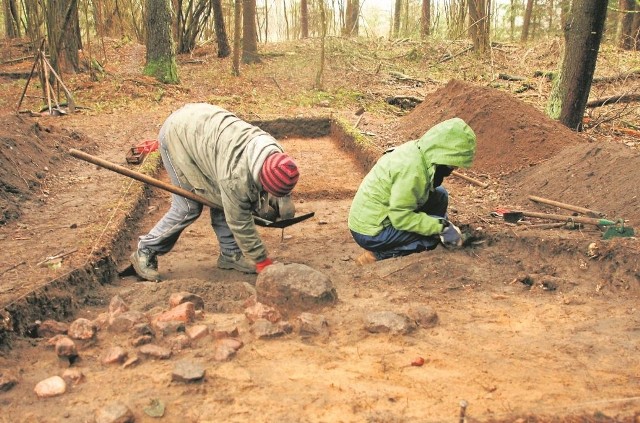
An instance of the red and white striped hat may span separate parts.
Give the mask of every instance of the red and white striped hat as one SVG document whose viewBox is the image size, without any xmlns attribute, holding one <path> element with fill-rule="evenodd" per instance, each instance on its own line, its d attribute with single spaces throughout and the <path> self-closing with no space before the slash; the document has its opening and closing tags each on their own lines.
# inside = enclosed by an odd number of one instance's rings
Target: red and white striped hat
<svg viewBox="0 0 640 423">
<path fill-rule="evenodd" d="M 299 178 L 299 172 L 297 166 L 291 157 L 283 153 L 275 153 L 268 156 L 264 162 L 260 174 L 260 181 L 264 189 L 269 193 L 277 197 L 282 197 L 290 193 L 295 186 Z"/>
</svg>

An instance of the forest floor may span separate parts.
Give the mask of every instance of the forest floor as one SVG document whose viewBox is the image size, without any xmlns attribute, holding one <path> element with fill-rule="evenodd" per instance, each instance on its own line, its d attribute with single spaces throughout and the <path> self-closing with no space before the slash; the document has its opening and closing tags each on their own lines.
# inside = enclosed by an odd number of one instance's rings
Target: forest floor
<svg viewBox="0 0 640 423">
<path fill-rule="evenodd" d="M 638 421 L 640 414 L 640 312 L 640 247 L 636 237 L 604 239 L 601 228 L 588 224 L 576 229 L 534 227 L 549 220 L 528 218 L 522 225 L 507 223 L 496 211 L 524 210 L 571 215 L 569 211 L 532 202 L 529 194 L 596 210 L 631 227 L 639 225 L 640 143 L 630 123 L 640 122 L 637 104 L 622 104 L 590 109 L 587 131 L 576 134 L 541 113 L 551 85 L 546 78 L 532 76 L 535 70 L 554 71 L 561 53 L 556 39 L 529 46 L 501 45 L 487 62 L 463 53 L 466 45 L 350 41 L 329 39 L 323 90 L 314 89 L 318 43 L 314 40 L 265 46 L 263 63 L 242 68 L 240 77 L 230 76 L 230 59 L 219 59 L 209 45 L 179 59 L 181 85 L 167 87 L 141 75 L 144 46 L 107 39 L 99 60 L 107 71 L 93 81 L 87 73 L 64 77 L 80 110 L 60 116 L 42 113 L 37 81 L 32 80 L 18 115 L 15 110 L 27 80 L 8 77 L 9 72 L 30 72 L 31 60 L 10 61 L 31 54 L 17 43 L 2 45 L 0 141 L 0 240 L 0 341 L 0 422 L 90 422 L 115 403 L 126 405 L 137 421 L 157 421 L 160 408 L 163 421 L 424 422 L 458 420 L 464 400 L 467 421 Z M 153 284 L 122 273 L 138 236 L 146 232 L 168 208 L 169 194 L 69 156 L 69 148 L 80 149 L 117 164 L 166 178 L 154 154 L 141 165 L 127 165 L 125 155 L 132 146 L 155 137 L 166 115 L 188 101 L 219 104 L 251 122 L 300 118 L 297 134 L 278 138 L 300 166 L 302 176 L 294 194 L 298 213 L 316 212 L 313 218 L 283 230 L 259 228 L 272 257 L 282 263 L 301 263 L 327 275 L 337 290 L 338 303 L 321 311 L 329 326 L 315 337 L 297 331 L 272 339 L 257 338 L 244 311 L 255 289 L 256 276 L 216 268 L 218 248 L 206 215 L 185 231 L 172 252 L 158 259 L 163 282 Z M 367 155 L 418 137 L 437 122 L 455 116 L 466 119 L 478 137 L 478 153 L 472 169 L 461 172 L 488 184 L 485 189 L 455 177 L 447 178 L 451 219 L 474 234 L 473 242 L 459 250 L 438 249 L 358 267 L 353 260 L 363 251 L 352 241 L 346 223 L 351 200 L 368 167 Z M 149 359 L 131 344 L 135 336 L 106 329 L 103 318 L 113 297 L 118 296 L 132 309 L 150 316 L 168 308 L 171 293 L 190 292 L 203 297 L 205 308 L 196 323 L 218 333 L 236 329 L 243 346 L 229 360 L 218 360 L 219 343 L 212 334 L 187 344 L 178 333 L 158 334 L 154 342 L 173 351 L 169 359 Z M 592 98 L 640 90 L 640 81 L 623 71 L 640 68 L 638 54 L 602 49 L 596 77 L 620 76 L 593 85 Z M 70 364 L 58 357 L 37 322 L 52 319 L 69 324 L 82 317 L 103 325 L 90 341 L 76 341 L 79 359 Z M 407 314 L 422 305 L 437 313 L 437 324 L 404 333 L 373 333 L 365 329 L 364 316 L 376 310 Z M 310 118 L 351 123 L 367 141 L 369 152 L 333 133 L 302 134 Z M 33 391 L 40 380 L 77 368 L 84 380 L 68 385 L 63 395 L 40 399 Z M 185 362 L 206 368 L 205 378 L 192 384 L 171 380 L 175 366 Z M 104 364 L 103 358 L 116 345 L 140 360 L 132 366 Z M 395 95 L 423 100 L 401 108 L 386 101 Z M 498 74 L 523 75 L 526 81 L 506 81 Z"/>
</svg>

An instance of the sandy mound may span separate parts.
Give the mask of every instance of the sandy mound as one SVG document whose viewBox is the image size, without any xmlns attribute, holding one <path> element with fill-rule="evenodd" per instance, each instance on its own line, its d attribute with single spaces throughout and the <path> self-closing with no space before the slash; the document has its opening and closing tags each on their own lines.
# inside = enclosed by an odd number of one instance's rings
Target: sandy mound
<svg viewBox="0 0 640 423">
<path fill-rule="evenodd" d="M 536 109 L 503 92 L 492 88 L 476 86 L 460 81 L 452 80 L 447 85 L 431 94 L 409 114 L 400 119 L 398 126 L 398 132 L 404 140 L 418 138 L 431 127 L 441 121 L 455 117 L 463 118 L 473 129 L 476 134 L 478 143 L 476 158 L 472 169 L 476 172 L 497 175 L 511 172 L 534 165 L 553 156 L 568 145 L 584 142 L 582 138 L 556 121 L 552 120 Z"/>
<path fill-rule="evenodd" d="M 589 143 L 580 136 L 532 107 L 500 91 L 485 87 L 480 87 L 454 80 L 432 94 L 414 110 L 399 121 L 398 130 L 403 139 L 414 139 L 420 136 L 436 123 L 456 116 L 466 120 L 476 133 L 478 141 L 477 155 L 472 169 L 476 172 L 503 176 L 503 193 L 513 205 L 520 204 L 535 210 L 535 205 L 527 199 L 528 194 L 593 209 L 604 213 L 610 218 L 624 218 L 636 223 L 640 221 L 640 208 L 637 188 L 640 184 L 640 153 L 623 145 L 609 142 Z M 569 213 L 555 208 L 546 208 L 552 212 Z"/>
<path fill-rule="evenodd" d="M 637 171 L 640 167 L 640 153 L 621 144 L 605 142 L 574 145 L 558 153 L 551 159 L 533 168 L 522 171 L 509 180 L 514 200 L 526 205 L 527 195 L 535 195 L 563 202 L 593 209 L 606 214 L 610 219 L 625 218 L 637 226 L 640 222 L 639 192 L 640 176 Z"/>
</svg>

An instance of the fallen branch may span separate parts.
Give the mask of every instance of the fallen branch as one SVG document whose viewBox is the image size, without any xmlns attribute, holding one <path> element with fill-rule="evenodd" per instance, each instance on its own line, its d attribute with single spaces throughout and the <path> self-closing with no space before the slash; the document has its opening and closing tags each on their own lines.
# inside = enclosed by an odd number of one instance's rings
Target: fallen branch
<svg viewBox="0 0 640 423">
<path fill-rule="evenodd" d="M 451 60 L 456 57 L 465 53 L 473 50 L 473 46 L 470 46 L 455 54 L 447 54 L 443 56 L 440 60 L 431 65 L 432 66 Z"/>
<path fill-rule="evenodd" d="M 500 79 L 510 81 L 524 81 L 528 78 L 517 76 L 516 76 L 505 74 L 500 73 L 499 75 L 498 73 L 498 79 Z"/>
<path fill-rule="evenodd" d="M 409 81 L 421 83 L 425 83 L 427 81 L 412 77 L 411 77 L 402 73 L 394 71 L 390 71 L 389 74 L 393 77 L 398 80 L 405 81 Z"/>
<path fill-rule="evenodd" d="M 65 257 L 72 254 L 77 251 L 77 248 L 74 248 L 74 249 L 65 253 L 62 252 L 52 256 L 47 257 L 42 261 L 36 264 L 37 267 L 40 267 L 51 261 Z"/>
<path fill-rule="evenodd" d="M 596 77 L 591 80 L 595 83 L 600 82 L 610 82 L 624 80 L 630 78 L 640 78 L 640 69 L 635 69 L 628 72 L 622 73 L 614 76 L 600 77 Z"/>
<path fill-rule="evenodd" d="M 24 264 L 26 264 L 26 261 L 22 261 L 6 269 L 1 272 L 0 271 L 0 276 L 3 275 L 8 272 Z"/>
<path fill-rule="evenodd" d="M 618 95 L 607 97 L 600 98 L 589 101 L 586 105 L 587 108 L 593 108 L 600 107 L 606 105 L 618 103 L 628 103 L 633 102 L 640 101 L 640 94 L 621 94 L 623 95 Z"/>
</svg>

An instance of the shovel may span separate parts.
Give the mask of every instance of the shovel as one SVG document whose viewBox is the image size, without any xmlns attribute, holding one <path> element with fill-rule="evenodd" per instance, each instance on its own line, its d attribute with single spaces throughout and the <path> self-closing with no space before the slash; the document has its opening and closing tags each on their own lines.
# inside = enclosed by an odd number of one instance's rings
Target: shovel
<svg viewBox="0 0 640 423">
<path fill-rule="evenodd" d="M 211 202 L 205 198 L 185 189 L 166 183 L 139 172 L 134 171 L 81 151 L 74 149 L 70 149 L 69 152 L 72 156 L 86 161 L 129 177 L 183 197 L 187 198 L 214 209 L 221 209 L 221 207 Z M 314 211 L 306 214 L 291 218 L 279 220 L 274 222 L 254 215 L 254 223 L 259 226 L 274 228 L 285 228 L 314 216 Z"/>
<path fill-rule="evenodd" d="M 600 218 L 594 218 L 579 216 L 573 216 L 553 214 L 549 214 L 525 211 L 511 211 L 503 213 L 504 220 L 511 223 L 516 223 L 524 217 L 531 217 L 568 222 L 572 222 L 595 225 L 601 227 L 607 227 L 606 231 L 603 235 L 603 239 L 609 239 L 615 237 L 634 237 L 634 232 L 633 228 L 624 226 L 624 219 L 619 219 L 616 221 Z"/>
</svg>

